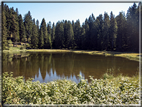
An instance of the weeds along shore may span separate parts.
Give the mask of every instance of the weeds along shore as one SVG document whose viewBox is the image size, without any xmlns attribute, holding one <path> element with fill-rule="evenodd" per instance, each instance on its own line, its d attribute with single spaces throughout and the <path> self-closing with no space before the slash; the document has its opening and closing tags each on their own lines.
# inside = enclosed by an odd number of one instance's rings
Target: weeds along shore
<svg viewBox="0 0 142 107">
<path fill-rule="evenodd" d="M 2 100 L 3 104 L 107 104 L 114 105 L 118 104 L 122 105 L 123 104 L 140 104 L 140 92 L 139 77 L 138 75 L 131 77 L 127 77 L 120 75 L 116 77 L 107 73 L 103 75 L 101 79 L 94 79 L 90 75 L 90 77 L 91 83 L 90 81 L 89 83 L 87 79 L 82 79 L 82 77 L 80 77 L 80 81 L 78 84 L 70 80 L 65 79 L 53 81 L 45 83 L 40 83 L 39 81 L 35 82 L 32 82 L 32 79 L 27 79 L 29 80 L 24 81 L 24 77 L 21 76 L 14 78 L 11 72 L 9 75 L 6 71 L 4 74 L 3 72 L 3 80 L 2 85 L 3 83 L 2 94 Z"/>
</svg>

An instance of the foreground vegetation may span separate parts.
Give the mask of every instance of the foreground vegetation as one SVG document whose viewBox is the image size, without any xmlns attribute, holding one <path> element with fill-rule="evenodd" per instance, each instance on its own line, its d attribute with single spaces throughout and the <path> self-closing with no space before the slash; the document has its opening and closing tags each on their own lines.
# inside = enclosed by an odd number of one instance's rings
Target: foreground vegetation
<svg viewBox="0 0 142 107">
<path fill-rule="evenodd" d="M 62 80 L 58 80 L 46 83 L 40 83 L 39 81 L 35 82 L 32 82 L 32 78 L 26 81 L 24 81 L 23 77 L 20 76 L 16 78 L 13 78 L 12 73 L 8 74 L 6 71 L 4 74 L 3 72 L 3 84 L 2 99 L 4 104 L 115 104 L 140 104 L 140 97 L 139 78 L 138 76 L 130 77 L 122 77 L 124 76 L 113 77 L 112 75 L 106 74 L 104 75 L 102 79 L 94 79 L 90 76 L 91 82 L 88 83 L 86 79 L 81 79 L 79 83 L 78 84 L 72 81 L 64 79 Z"/>
</svg>

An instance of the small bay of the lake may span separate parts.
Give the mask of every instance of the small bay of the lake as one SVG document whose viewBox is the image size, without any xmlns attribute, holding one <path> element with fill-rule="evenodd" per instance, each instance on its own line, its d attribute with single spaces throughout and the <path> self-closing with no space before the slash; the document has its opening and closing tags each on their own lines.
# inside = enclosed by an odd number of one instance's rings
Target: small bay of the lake
<svg viewBox="0 0 142 107">
<path fill-rule="evenodd" d="M 22 76 L 26 79 L 30 78 L 34 78 L 33 82 L 34 81 L 47 82 L 59 79 L 61 79 L 65 78 L 76 82 L 77 84 L 80 80 L 78 75 L 82 75 L 85 79 L 89 79 L 89 76 L 93 76 L 93 78 L 97 78 L 98 79 L 102 77 L 104 73 L 109 72 L 116 76 L 120 74 L 124 75 L 125 76 L 132 76 L 138 74 L 139 70 L 139 62 L 130 60 L 125 58 L 117 57 L 113 56 L 97 55 L 82 54 L 74 53 L 47 53 L 43 52 L 35 53 L 29 52 L 31 53 L 23 53 L 29 55 L 25 55 L 7 54 L 3 53 L 2 62 L 2 68 L 3 72 L 13 72 L 13 77 Z"/>
</svg>

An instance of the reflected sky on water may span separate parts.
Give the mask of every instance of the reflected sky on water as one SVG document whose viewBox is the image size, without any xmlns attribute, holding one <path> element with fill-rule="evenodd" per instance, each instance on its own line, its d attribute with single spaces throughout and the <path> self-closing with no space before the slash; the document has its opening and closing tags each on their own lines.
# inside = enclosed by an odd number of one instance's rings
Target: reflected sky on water
<svg viewBox="0 0 142 107">
<path fill-rule="evenodd" d="M 13 72 L 13 77 L 22 76 L 26 79 L 30 78 L 34 78 L 33 82 L 34 81 L 47 82 L 59 79 L 63 79 L 65 78 L 74 81 L 78 83 L 79 81 L 79 76 L 77 75 L 82 75 L 85 79 L 89 79 L 89 76 L 93 76 L 93 77 L 98 79 L 102 77 L 104 73 L 109 72 L 116 76 L 120 74 L 124 75 L 125 76 L 132 76 L 139 73 L 138 72 L 139 63 L 136 61 L 129 60 L 125 58 L 111 56 L 99 55 L 80 54 L 72 53 L 23 53 L 25 54 L 17 55 L 7 54 L 3 54 L 3 66 L 2 68 L 3 72 Z"/>
</svg>

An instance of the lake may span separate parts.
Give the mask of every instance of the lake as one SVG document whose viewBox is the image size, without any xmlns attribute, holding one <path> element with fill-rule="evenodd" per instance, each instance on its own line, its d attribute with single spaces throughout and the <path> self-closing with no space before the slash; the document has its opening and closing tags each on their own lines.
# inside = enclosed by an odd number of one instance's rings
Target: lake
<svg viewBox="0 0 142 107">
<path fill-rule="evenodd" d="M 31 52 L 29 53 L 13 54 L 9 54 L 3 53 L 3 57 L 2 58 L 3 64 L 2 68 L 3 72 L 13 72 L 13 77 L 22 76 L 26 79 L 30 78 L 34 78 L 33 82 L 34 81 L 47 82 L 59 79 L 63 79 L 64 78 L 69 79 L 76 82 L 77 83 L 79 82 L 79 78 L 78 75 L 82 75 L 85 79 L 89 79 L 89 76 L 93 76 L 93 77 L 98 79 L 101 78 L 104 73 L 109 72 L 113 73 L 114 76 L 121 74 L 125 76 L 132 76 L 139 73 L 139 62 L 130 60 L 125 58 L 117 57 L 113 56 L 97 55 L 82 54 L 74 53 L 46 53 L 42 52 L 38 53 L 33 53 Z"/>
</svg>

